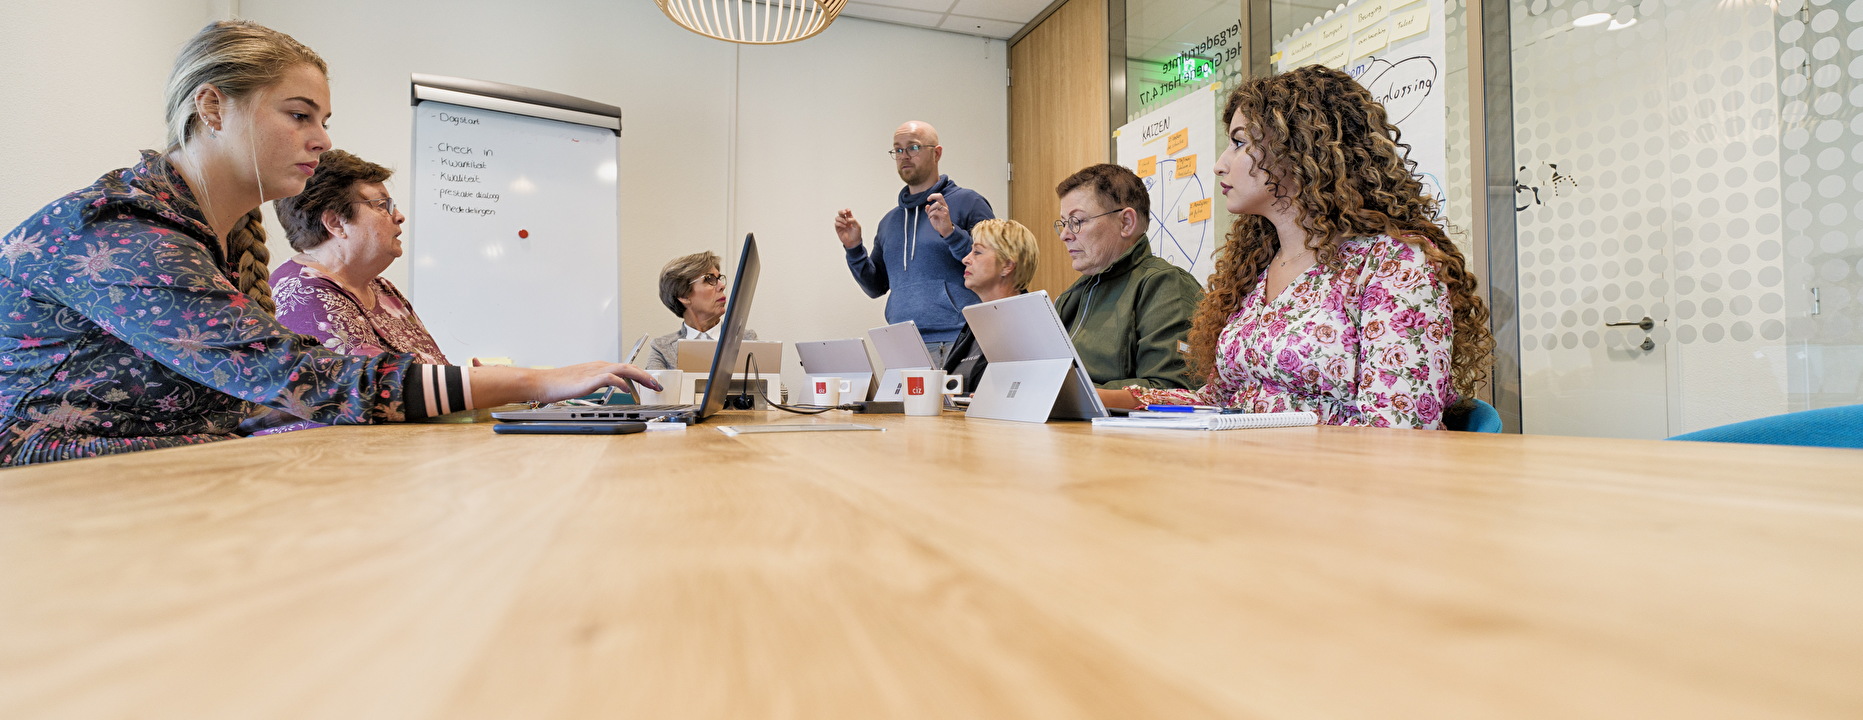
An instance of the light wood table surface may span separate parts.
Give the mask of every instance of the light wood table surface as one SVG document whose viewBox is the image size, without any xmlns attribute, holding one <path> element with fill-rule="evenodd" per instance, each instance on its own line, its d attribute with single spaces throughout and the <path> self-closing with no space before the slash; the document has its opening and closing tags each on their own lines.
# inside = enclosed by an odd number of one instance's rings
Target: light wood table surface
<svg viewBox="0 0 1863 720">
<path fill-rule="evenodd" d="M 487 425 L 345 427 L 0 472 L 0 718 L 1863 718 L 1863 451 L 1329 428 L 1193 433 L 834 413 L 826 421 L 880 424 L 887 431 L 723 436 L 715 425 L 816 420 L 728 412 L 688 431 L 627 436 L 495 436 Z"/>
</svg>

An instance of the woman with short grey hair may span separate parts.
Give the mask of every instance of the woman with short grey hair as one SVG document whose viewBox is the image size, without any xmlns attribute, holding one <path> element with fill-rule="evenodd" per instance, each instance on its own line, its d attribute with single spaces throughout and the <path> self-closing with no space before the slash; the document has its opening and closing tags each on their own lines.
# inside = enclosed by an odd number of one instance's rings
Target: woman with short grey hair
<svg viewBox="0 0 1863 720">
<path fill-rule="evenodd" d="M 677 343 L 681 340 L 718 340 L 718 325 L 724 314 L 728 301 L 727 277 L 721 271 L 721 259 L 715 252 L 705 251 L 676 258 L 663 267 L 660 277 L 660 299 L 669 310 L 684 321 L 676 331 L 653 339 L 648 357 L 643 367 L 648 370 L 677 368 Z M 756 332 L 746 329 L 744 340 L 757 340 Z"/>
</svg>

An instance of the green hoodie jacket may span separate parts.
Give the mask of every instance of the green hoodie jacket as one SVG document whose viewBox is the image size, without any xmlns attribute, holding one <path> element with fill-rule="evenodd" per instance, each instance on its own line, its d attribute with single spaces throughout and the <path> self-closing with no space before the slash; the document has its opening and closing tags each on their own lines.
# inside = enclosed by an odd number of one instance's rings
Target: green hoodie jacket
<svg viewBox="0 0 1863 720">
<path fill-rule="evenodd" d="M 1192 387 L 1180 346 L 1186 339 L 1204 290 L 1190 273 L 1151 253 L 1148 238 L 1142 234 L 1132 248 L 1097 275 L 1081 277 L 1057 299 L 1057 309 L 1093 382 L 1102 388 L 1117 389 L 1135 385 L 1151 388 L 1185 388 Z"/>
</svg>

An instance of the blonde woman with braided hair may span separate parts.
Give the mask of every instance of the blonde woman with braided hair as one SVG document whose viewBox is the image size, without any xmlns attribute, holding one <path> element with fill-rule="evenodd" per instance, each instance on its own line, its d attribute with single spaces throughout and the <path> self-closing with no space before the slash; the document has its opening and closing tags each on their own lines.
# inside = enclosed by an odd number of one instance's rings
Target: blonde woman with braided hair
<svg viewBox="0 0 1863 720">
<path fill-rule="evenodd" d="M 423 363 L 406 352 L 363 357 L 334 353 L 280 325 L 266 306 L 264 238 L 250 221 L 261 202 L 299 194 L 329 145 L 330 96 L 325 63 L 313 51 L 284 34 L 247 21 L 209 24 L 183 47 L 167 86 L 168 147 L 50 204 L 0 239 L 0 294 L 12 299 L 0 320 L 0 467 L 211 442 L 234 437 L 239 422 L 261 406 L 319 423 L 358 424 L 408 420 L 529 399 L 553 400 L 582 395 L 605 386 L 628 387 L 627 377 L 657 387 L 642 370 L 618 363 L 589 363 L 546 371 Z"/>
<path fill-rule="evenodd" d="M 1397 129 L 1367 91 L 1344 72 L 1309 65 L 1277 75 L 1243 81 L 1231 94 L 1223 112 L 1230 139 L 1214 168 L 1227 208 L 1237 216 L 1189 335 L 1188 365 L 1204 384 L 1198 391 L 1143 390 L 1105 394 L 1115 404 L 1210 404 L 1239 407 L 1249 412 L 1312 411 L 1324 424 L 1441 429 L 1446 415 L 1467 410 L 1492 358 L 1488 314 L 1461 253 L 1436 223 L 1438 208 L 1414 176 Z"/>
</svg>

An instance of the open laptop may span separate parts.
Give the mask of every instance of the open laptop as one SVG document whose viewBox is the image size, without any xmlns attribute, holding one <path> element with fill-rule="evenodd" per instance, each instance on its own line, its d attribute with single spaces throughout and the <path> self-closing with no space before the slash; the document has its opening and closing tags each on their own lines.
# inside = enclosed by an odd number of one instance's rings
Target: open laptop
<svg viewBox="0 0 1863 720">
<path fill-rule="evenodd" d="M 1046 291 L 1038 291 L 965 307 L 963 313 L 972 333 L 989 362 L 967 409 L 967 417 L 1043 422 L 1049 419 L 1090 419 L 1109 415 Z"/>
<path fill-rule="evenodd" d="M 851 395 L 853 399 L 866 400 L 872 391 L 874 373 L 865 340 L 860 338 L 842 339 L 799 342 L 795 344 L 804 371 L 811 381 L 823 377 L 839 377 L 851 381 Z"/>
<path fill-rule="evenodd" d="M 867 331 L 884 369 L 882 377 L 874 396 L 874 401 L 899 401 L 903 399 L 903 371 L 936 369 L 914 321 L 906 321 L 873 329 Z"/>
<path fill-rule="evenodd" d="M 679 405 L 548 406 L 540 408 L 491 413 L 496 420 L 511 422 L 534 421 L 637 421 L 663 418 L 672 421 L 699 423 L 722 409 L 730 387 L 728 362 L 719 362 L 724 358 L 738 358 L 760 269 L 759 255 L 753 234 L 746 237 L 721 326 L 720 340 L 717 344 L 704 395 L 700 403 Z"/>
</svg>

